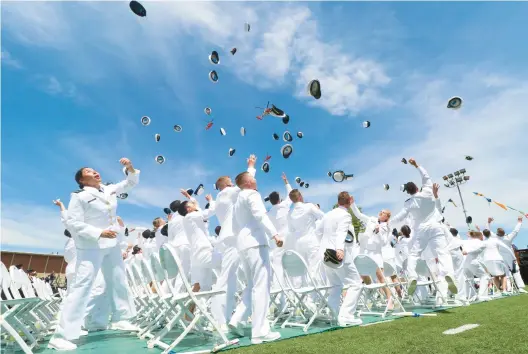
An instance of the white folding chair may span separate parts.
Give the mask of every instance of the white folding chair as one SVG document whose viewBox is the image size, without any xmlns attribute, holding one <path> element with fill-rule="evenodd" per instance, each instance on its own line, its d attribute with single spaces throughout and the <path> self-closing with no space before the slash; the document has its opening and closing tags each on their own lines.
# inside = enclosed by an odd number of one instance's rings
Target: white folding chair
<svg viewBox="0 0 528 354">
<path fill-rule="evenodd" d="M 366 307 L 367 311 L 362 310 L 358 311 L 358 316 L 367 315 L 382 316 L 380 317 L 385 318 L 389 310 L 390 304 L 388 300 L 390 300 L 385 298 L 385 302 L 383 312 L 379 312 L 373 311 L 375 301 L 374 294 L 378 294 L 381 296 L 385 296 L 383 289 L 388 289 L 393 294 L 392 298 L 394 303 L 404 311 L 404 308 L 397 295 L 394 295 L 392 290 L 396 285 L 396 283 L 388 283 L 384 277 L 384 283 L 379 283 L 363 284 L 362 289 L 362 295 L 366 296 L 362 302 L 362 306 Z M 354 258 L 354 263 L 359 273 L 363 277 L 369 277 L 373 280 L 377 280 L 376 274 L 378 267 L 377 263 L 369 256 L 360 254 Z"/>
<path fill-rule="evenodd" d="M 226 290 L 217 290 L 193 292 L 190 284 L 186 276 L 180 272 L 182 268 L 180 260 L 175 250 L 170 244 L 166 243 L 160 248 L 160 262 L 162 267 L 166 273 L 166 280 L 170 290 L 176 297 L 180 296 L 175 290 L 170 282 L 178 276 L 180 276 L 187 293 L 183 299 L 178 298 L 175 301 L 183 310 L 180 316 L 185 313 L 189 314 L 185 301 L 190 299 L 195 306 L 194 314 L 191 314 L 192 318 L 191 322 L 185 327 L 183 331 L 170 345 L 157 341 L 154 344 L 163 348 L 163 353 L 167 354 L 173 350 L 187 335 L 192 330 L 197 326 L 199 320 L 203 317 L 207 319 L 213 330 L 220 339 L 222 343 L 213 347 L 212 351 L 217 351 L 224 348 L 239 343 L 238 339 L 230 341 L 216 323 L 207 307 L 207 303 L 213 296 L 217 295 L 224 294 Z M 191 353 L 209 353 L 211 349 L 207 350 L 195 351 Z"/>
<path fill-rule="evenodd" d="M 294 327 L 302 327 L 304 332 L 307 332 L 309 328 L 317 317 L 323 314 L 323 309 L 329 309 L 333 321 L 337 321 L 337 314 L 333 313 L 328 304 L 326 296 L 323 293 L 323 291 L 333 288 L 333 286 L 318 286 L 309 273 L 307 264 L 300 254 L 292 250 L 286 250 L 282 257 L 282 264 L 284 273 L 284 277 L 287 285 L 295 297 L 294 308 L 282 325 L 281 328 L 289 326 Z M 305 303 L 306 296 L 314 296 L 315 308 L 308 307 Z M 306 280 L 306 286 L 295 287 L 294 283 L 296 278 L 301 278 Z M 291 321 L 295 314 L 300 314 L 303 321 L 307 321 L 306 323 L 302 323 L 295 321 Z M 305 314 L 310 314 L 310 317 L 306 318 Z"/>
</svg>

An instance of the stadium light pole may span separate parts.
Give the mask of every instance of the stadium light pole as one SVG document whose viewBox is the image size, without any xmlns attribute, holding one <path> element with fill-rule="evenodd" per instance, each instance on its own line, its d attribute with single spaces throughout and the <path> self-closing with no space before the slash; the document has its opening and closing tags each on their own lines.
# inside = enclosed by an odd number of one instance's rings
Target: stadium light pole
<svg viewBox="0 0 528 354">
<path fill-rule="evenodd" d="M 468 216 L 460 189 L 460 185 L 467 183 L 471 177 L 466 175 L 466 169 L 462 169 L 457 171 L 456 171 L 447 175 L 443 176 L 444 186 L 448 188 L 457 188 L 458 192 L 461 202 L 463 210 L 464 215 L 466 219 L 466 223 L 469 228 L 472 221 L 471 216 Z"/>
</svg>

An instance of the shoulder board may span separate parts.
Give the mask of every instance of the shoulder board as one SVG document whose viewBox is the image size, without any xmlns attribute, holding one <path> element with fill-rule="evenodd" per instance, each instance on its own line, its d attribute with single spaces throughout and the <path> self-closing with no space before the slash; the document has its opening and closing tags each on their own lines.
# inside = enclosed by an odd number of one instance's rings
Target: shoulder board
<svg viewBox="0 0 528 354">
<path fill-rule="evenodd" d="M 405 201 L 406 202 L 407 202 L 411 200 L 411 198 L 410 198 Z"/>
<path fill-rule="evenodd" d="M 71 193 L 79 193 L 85 191 L 82 189 L 78 189 L 80 190 L 76 190 Z"/>
</svg>

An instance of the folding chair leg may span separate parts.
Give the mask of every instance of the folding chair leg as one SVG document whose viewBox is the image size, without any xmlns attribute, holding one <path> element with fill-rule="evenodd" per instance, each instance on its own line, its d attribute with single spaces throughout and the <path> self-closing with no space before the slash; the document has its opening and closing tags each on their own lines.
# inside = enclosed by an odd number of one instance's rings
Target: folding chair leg
<svg viewBox="0 0 528 354">
<path fill-rule="evenodd" d="M 24 352 L 26 354 L 32 354 L 32 352 L 28 345 L 27 345 L 14 328 L 2 318 L 1 320 L 0 318 L 0 326 L 6 329 L 6 330 L 15 340 Z"/>
</svg>

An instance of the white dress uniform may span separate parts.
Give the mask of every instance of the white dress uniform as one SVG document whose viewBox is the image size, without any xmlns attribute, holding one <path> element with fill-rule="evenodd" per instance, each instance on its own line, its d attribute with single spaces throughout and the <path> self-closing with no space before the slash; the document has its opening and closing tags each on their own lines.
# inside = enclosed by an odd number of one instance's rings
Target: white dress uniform
<svg viewBox="0 0 528 354">
<path fill-rule="evenodd" d="M 85 187 L 80 191 L 72 193 L 68 209 L 68 227 L 74 238 L 77 250 L 76 279 L 70 295 L 65 301 L 61 318 L 54 335 L 70 340 L 79 338 L 81 327 L 91 290 L 100 269 L 105 279 L 112 306 L 114 322 L 129 319 L 135 316 L 136 312 L 129 300 L 130 293 L 128 288 L 122 254 L 116 239 L 109 239 L 99 237 L 104 229 L 120 231 L 116 218 L 117 199 L 116 194 L 124 193 L 137 184 L 140 171 L 136 169 L 135 173 L 128 173 L 127 179 L 117 184 L 101 185 L 99 190 L 92 187 Z"/>
<path fill-rule="evenodd" d="M 516 284 L 521 291 L 524 291 L 525 284 L 520 273 L 519 266 L 513 250 L 513 241 L 518 234 L 520 230 L 522 225 L 522 221 L 518 222 L 516 226 L 512 232 L 502 237 L 500 237 L 491 231 L 489 223 L 487 225 L 488 230 L 490 230 L 491 236 L 492 238 L 496 238 L 502 241 L 502 242 L 506 247 L 501 248 L 500 252 L 503 258 L 507 265 L 506 271 L 508 276 L 514 271 L 516 271 L 512 274 Z"/>
<path fill-rule="evenodd" d="M 360 247 L 355 234 L 354 226 L 351 224 L 349 228 L 348 235 L 345 241 L 345 249 L 344 268 L 346 269 L 344 282 L 345 286 L 357 283 L 359 285 L 363 282 L 355 265 L 354 260 L 356 256 L 360 254 Z M 324 253 L 325 250 L 319 251 Z"/>
<path fill-rule="evenodd" d="M 77 254 L 74 240 L 72 235 L 67 241 L 64 248 L 64 260 L 68 263 L 65 271 L 67 280 L 67 294 L 69 293 L 75 279 L 75 271 Z M 67 210 L 61 210 L 61 221 L 67 230 Z"/>
<path fill-rule="evenodd" d="M 390 236 L 390 230 L 387 222 L 380 223 L 377 217 L 369 217 L 360 212 L 355 203 L 351 203 L 351 207 L 352 211 L 356 217 L 362 221 L 365 225 L 365 231 L 359 235 L 360 253 L 371 257 L 375 261 L 379 268 L 383 268 L 383 259 L 382 250 L 388 241 Z M 376 226 L 379 226 L 379 230 L 376 234 L 375 230 Z"/>
<path fill-rule="evenodd" d="M 204 220 L 215 214 L 215 202 L 211 200 L 209 209 L 191 212 L 186 215 L 183 220 L 183 227 L 189 240 L 191 253 L 191 284 L 199 283 L 202 291 L 206 291 L 211 290 L 213 279 L 212 264 L 212 260 L 213 247 L 209 239 L 208 232 Z M 193 197 L 191 200 L 197 203 Z"/>
<path fill-rule="evenodd" d="M 155 232 L 155 237 L 156 249 L 155 249 L 158 254 L 160 249 L 163 245 L 164 244 L 168 242 L 168 237 L 161 234 L 161 231 L 162 227 L 159 227 Z"/>
<path fill-rule="evenodd" d="M 347 281 L 347 267 L 344 265 L 336 269 L 328 266 L 324 262 L 327 279 L 330 285 L 335 286 L 329 290 L 328 303 L 333 312 L 338 315 L 338 321 L 341 325 L 357 321 L 354 317 L 359 297 L 361 293 L 361 283 L 356 281 L 348 290 L 340 308 L 339 308 L 342 290 Z M 348 232 L 352 224 L 352 217 L 344 207 L 340 206 L 325 214 L 316 231 L 318 235 L 322 235 L 320 256 L 323 260 L 325 249 L 342 250 L 345 254 L 343 262 L 347 262 L 347 254 L 346 240 Z"/>
<path fill-rule="evenodd" d="M 297 202 L 293 204 L 293 208 L 289 213 L 287 219 L 289 245 L 304 258 L 308 266 L 310 274 L 314 279 L 317 278 L 316 273 L 321 262 L 321 258 L 319 253 L 320 243 L 315 232 L 315 223 L 323 218 L 324 213 L 312 203 Z"/>
<path fill-rule="evenodd" d="M 486 246 L 484 242 L 478 239 L 470 239 L 462 241 L 462 247 L 467 254 L 464 259 L 463 266 L 466 275 L 470 280 L 475 276 L 479 277 L 479 284 L 480 286 L 478 296 L 481 300 L 488 298 L 488 290 L 489 276 L 479 260 L 479 258 Z M 468 293 L 466 287 L 464 287 L 460 296 L 464 296 Z"/>
<path fill-rule="evenodd" d="M 454 271 L 451 257 L 449 252 L 446 247 L 447 243 L 444 230 L 438 219 L 434 197 L 432 191 L 433 184 L 426 170 L 421 165 L 418 169 L 422 177 L 422 190 L 413 195 L 405 202 L 403 210 L 391 219 L 395 223 L 402 221 L 410 214 L 414 222 L 414 229 L 415 235 L 408 259 L 408 272 L 410 281 L 417 279 L 416 266 L 418 260 L 425 248 L 429 246 L 432 252 L 438 259 L 440 275 L 445 276 L 453 276 Z"/>
<path fill-rule="evenodd" d="M 211 310 L 212 314 L 219 326 L 223 326 L 227 324 L 235 308 L 236 304 L 235 294 L 238 290 L 237 273 L 240 264 L 240 260 L 237 248 L 237 238 L 233 230 L 233 209 L 241 189 L 237 186 L 223 188 L 217 195 L 215 206 L 216 215 L 220 225 L 221 229 L 217 242 L 222 255 L 221 268 L 214 286 L 214 290 L 226 290 L 225 294 L 215 296 L 211 302 Z M 254 177 L 256 172 L 255 168 L 249 167 L 247 172 Z"/>
<path fill-rule="evenodd" d="M 243 292 L 242 300 L 237 307 L 229 323 L 233 326 L 238 327 L 241 321 L 251 313 L 252 325 L 252 339 L 265 337 L 271 334 L 267 315 L 270 303 L 271 270 L 269 249 L 270 239 L 278 234 L 276 229 L 267 214 L 261 195 L 256 190 L 246 189 L 239 192 L 238 197 L 233 209 L 234 216 L 233 221 L 233 230 L 237 237 L 237 247 L 246 278 L 246 287 Z"/>
<path fill-rule="evenodd" d="M 484 240 L 485 247 L 481 255 L 481 260 L 484 264 L 488 271 L 492 276 L 501 276 L 506 274 L 505 263 L 499 249 L 503 248 L 502 247 L 506 248 L 506 246 L 500 241 L 495 238 L 488 237 L 490 238 Z"/>
</svg>

